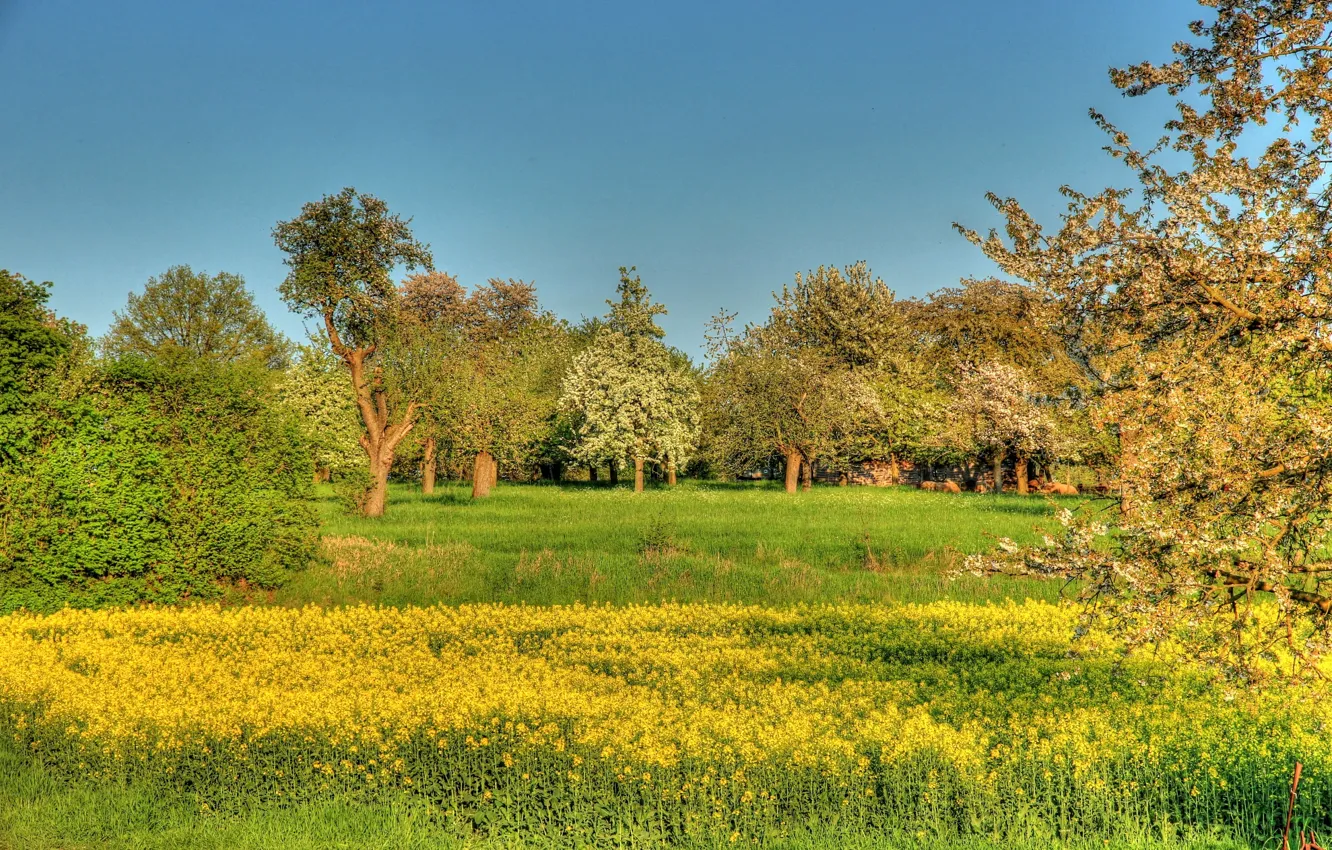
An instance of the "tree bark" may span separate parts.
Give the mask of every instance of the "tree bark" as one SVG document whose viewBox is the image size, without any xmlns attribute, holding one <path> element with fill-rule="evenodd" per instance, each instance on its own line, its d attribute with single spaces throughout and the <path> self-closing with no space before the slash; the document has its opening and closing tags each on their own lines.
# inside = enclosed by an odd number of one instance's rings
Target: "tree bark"
<svg viewBox="0 0 1332 850">
<path fill-rule="evenodd" d="M 812 484 L 812 465 L 807 459 L 800 464 L 801 491 L 810 491 Z"/>
<path fill-rule="evenodd" d="M 589 482 L 594 483 L 598 482 L 598 471 L 596 465 L 591 465 L 588 467 L 589 473 Z"/>
<path fill-rule="evenodd" d="M 896 453 L 890 453 L 890 468 L 891 484 L 895 485 L 900 483 L 900 468 L 898 458 Z"/>
<path fill-rule="evenodd" d="M 1027 495 L 1029 491 L 1028 482 L 1028 458 L 1019 453 L 1016 460 L 1015 466 L 1015 470 L 1017 482 L 1017 492 L 1021 495 Z"/>
<path fill-rule="evenodd" d="M 789 447 L 786 451 L 785 482 L 785 492 L 793 494 L 797 491 L 800 469 L 803 462 L 803 456 L 799 449 Z"/>
<path fill-rule="evenodd" d="M 634 461 L 635 475 L 634 492 L 639 493 L 644 492 L 644 459 L 640 456 L 636 456 Z"/>
<path fill-rule="evenodd" d="M 492 466 L 494 460 L 490 452 L 484 450 L 477 453 L 474 462 L 472 499 L 488 497 L 492 484 L 491 478 Z"/>
<path fill-rule="evenodd" d="M 416 402 L 409 402 L 401 418 L 396 424 L 392 423 L 387 397 L 382 384 L 382 377 L 376 368 L 372 368 L 370 376 L 366 376 L 366 359 L 374 354 L 375 347 L 352 349 L 344 345 L 335 327 L 332 312 L 325 313 L 326 327 L 333 350 L 348 366 L 356 396 L 356 403 L 365 428 L 358 441 L 367 456 L 373 483 L 363 499 L 363 517 L 381 517 L 385 511 L 387 496 L 387 480 L 397 446 L 414 427 L 414 414 L 419 406 Z"/>
<path fill-rule="evenodd" d="M 1005 451 L 1001 449 L 996 452 L 993 462 L 994 484 L 994 490 L 995 494 L 1001 494 L 1003 491 L 1003 463 L 1005 455 Z"/>
<path fill-rule="evenodd" d="M 491 453 L 489 461 L 488 480 L 489 488 L 493 488 L 497 485 L 498 477 L 498 461 Z"/>
<path fill-rule="evenodd" d="M 432 495 L 434 490 L 436 477 L 436 445 L 434 437 L 427 437 L 424 442 L 423 451 L 422 482 L 422 491 L 424 495 Z"/>
<path fill-rule="evenodd" d="M 677 481 L 677 472 L 674 458 L 668 458 L 666 477 L 666 481 L 667 485 L 672 487 L 676 485 Z"/>
<path fill-rule="evenodd" d="M 613 462 L 609 464 L 609 482 L 611 487 L 618 486 L 618 470 L 616 465 Z"/>
</svg>

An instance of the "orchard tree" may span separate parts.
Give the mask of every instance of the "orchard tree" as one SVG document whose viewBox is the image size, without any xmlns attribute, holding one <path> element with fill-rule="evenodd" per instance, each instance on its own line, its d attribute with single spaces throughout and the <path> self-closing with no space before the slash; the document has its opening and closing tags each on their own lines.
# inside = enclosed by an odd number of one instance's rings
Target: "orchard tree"
<svg viewBox="0 0 1332 850">
<path fill-rule="evenodd" d="M 667 311 L 653 301 L 634 268 L 620 267 L 619 302 L 607 301 L 611 308 L 604 327 L 597 334 L 591 345 L 575 357 L 563 382 L 561 407 L 575 417 L 576 442 L 571 451 L 573 458 L 592 467 L 607 462 L 614 470 L 622 461 L 634 464 L 636 493 L 644 490 L 644 464 L 651 459 L 665 467 L 668 483 L 674 485 L 677 471 L 696 448 L 699 398 L 696 383 L 686 361 L 661 343 L 664 333 L 654 319 Z"/>
<path fill-rule="evenodd" d="M 390 277 L 395 266 L 432 268 L 430 248 L 414 239 L 408 223 L 390 212 L 383 200 L 348 189 L 304 205 L 300 216 L 278 224 L 273 231 L 275 242 L 286 254 L 289 273 L 279 290 L 292 310 L 321 320 L 333 353 L 346 365 L 364 428 L 359 441 L 368 459 L 372 483 L 361 508 L 366 517 L 382 516 L 387 499 L 387 481 L 397 447 L 413 427 L 419 402 L 404 397 L 388 384 L 377 351 L 392 335 L 398 312 L 398 291 Z"/>
<path fill-rule="evenodd" d="M 996 493 L 1002 492 L 1004 459 L 1010 454 L 1014 455 L 1017 493 L 1028 494 L 1029 466 L 1033 457 L 1057 453 L 1059 436 L 1056 420 L 1049 407 L 1040 405 L 1033 385 L 1019 369 L 1003 363 L 989 361 L 976 366 L 961 364 L 950 411 L 950 420 L 957 430 L 960 441 L 978 453 L 988 453 L 993 460 Z"/>
<path fill-rule="evenodd" d="M 533 283 L 493 278 L 469 294 L 452 276 L 434 273 L 412 276 L 403 282 L 404 327 L 413 328 L 421 351 L 421 397 L 428 401 L 422 420 L 425 473 L 423 487 L 430 488 L 437 445 L 442 443 L 451 454 L 468 454 L 472 460 L 474 498 L 486 497 L 497 480 L 500 462 L 515 467 L 528 462 L 555 415 L 559 379 L 568 363 L 564 326 L 540 308 Z"/>
<path fill-rule="evenodd" d="M 1332 599 L 1332 564 L 1326 553 L 1332 522 L 1332 194 L 1326 165 L 1332 161 L 1332 8 L 1323 0 L 1204 0 L 1209 16 L 1190 25 L 1192 40 L 1176 43 L 1173 60 L 1111 70 L 1111 82 L 1130 97 L 1162 90 L 1179 99 L 1162 141 L 1145 151 L 1099 114 L 1092 117 L 1110 136 L 1109 151 L 1129 168 L 1138 185 L 1090 195 L 1064 188 L 1069 204 L 1058 229 L 1046 231 L 1013 199 L 990 198 L 1007 220 L 1005 235 L 961 229 L 1010 275 L 1033 284 L 1052 305 L 1060 327 L 1097 390 L 1098 416 L 1119 437 L 1120 514 L 1114 535 L 1084 515 L 1066 517 L 1067 529 L 1052 545 L 973 562 L 980 569 L 1078 579 L 1087 604 L 1108 614 L 1131 644 L 1175 640 L 1241 676 L 1307 670 L 1327 650 Z"/>
<path fill-rule="evenodd" d="M 793 493 L 802 482 L 808 488 L 816 459 L 834 466 L 845 464 L 852 454 L 867 451 L 894 453 L 906 437 L 919 408 L 907 376 L 911 370 L 906 325 L 892 291 L 861 261 L 843 269 L 826 265 L 796 278 L 793 286 L 783 287 L 766 322 L 733 335 L 729 326 L 731 317 L 723 314 L 714 320 L 709 336 L 710 369 L 706 386 L 709 441 L 719 464 L 736 472 L 766 464 L 775 452 L 785 460 L 785 489 Z"/>
<path fill-rule="evenodd" d="M 271 327 L 263 313 L 255 304 L 241 276 L 223 272 L 211 275 L 193 271 L 187 264 L 170 267 L 161 277 L 150 277 L 142 294 L 130 293 L 124 312 L 117 312 L 102 346 L 113 357 L 133 352 L 149 358 L 183 352 L 193 356 L 229 363 L 252 360 L 274 368 L 283 368 L 288 358 L 291 344 Z"/>
</svg>

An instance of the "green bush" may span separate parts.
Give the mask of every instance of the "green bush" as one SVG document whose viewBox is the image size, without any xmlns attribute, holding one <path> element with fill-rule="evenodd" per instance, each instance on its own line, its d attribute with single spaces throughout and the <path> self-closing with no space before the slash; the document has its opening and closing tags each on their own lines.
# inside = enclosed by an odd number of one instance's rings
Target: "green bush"
<svg viewBox="0 0 1332 850">
<path fill-rule="evenodd" d="M 258 369 L 173 358 L 153 361 L 129 359 L 85 369 L 74 385 L 44 394 L 22 418 L 30 447 L 0 464 L 0 611 L 114 605 L 138 602 L 172 603 L 218 596 L 228 582 L 273 588 L 315 556 L 317 532 L 307 453 L 295 421 L 270 402 L 267 377 Z"/>
</svg>

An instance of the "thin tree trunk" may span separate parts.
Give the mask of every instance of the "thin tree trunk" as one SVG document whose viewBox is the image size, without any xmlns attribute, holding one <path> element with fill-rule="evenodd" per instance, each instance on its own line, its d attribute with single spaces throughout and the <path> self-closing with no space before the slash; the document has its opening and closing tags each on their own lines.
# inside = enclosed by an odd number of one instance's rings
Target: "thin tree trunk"
<svg viewBox="0 0 1332 850">
<path fill-rule="evenodd" d="M 1016 460 L 1015 469 L 1017 481 L 1017 492 L 1021 495 L 1027 495 L 1029 491 L 1028 482 L 1028 459 L 1023 455 L 1019 453 Z"/>
<path fill-rule="evenodd" d="M 801 487 L 802 491 L 807 491 L 811 489 L 812 483 L 812 466 L 810 462 L 806 461 L 802 461 L 800 465 L 800 469 Z"/>
<path fill-rule="evenodd" d="M 611 487 L 618 486 L 618 470 L 616 465 L 613 462 L 609 464 L 609 482 Z"/>
<path fill-rule="evenodd" d="M 423 453 L 422 480 L 422 491 L 424 495 L 432 495 L 434 490 L 436 477 L 436 445 L 434 437 L 427 437 L 424 442 Z"/>
<path fill-rule="evenodd" d="M 803 463 L 803 456 L 799 449 L 790 448 L 786 450 L 785 483 L 785 491 L 792 494 L 796 492 L 799 481 L 800 469 Z"/>
<path fill-rule="evenodd" d="M 644 489 L 644 459 L 640 456 L 636 456 L 634 461 L 635 473 L 635 480 L 634 489 L 636 493 L 641 493 Z"/>
<path fill-rule="evenodd" d="M 598 482 L 598 470 L 595 465 L 591 465 L 588 467 L 589 473 L 589 482 L 594 483 Z"/>
<path fill-rule="evenodd" d="M 673 457 L 668 458 L 667 466 L 666 481 L 667 485 L 672 487 L 676 485 L 677 481 L 677 473 L 675 461 Z"/>
<path fill-rule="evenodd" d="M 995 494 L 999 494 L 1003 492 L 1003 464 L 1005 452 L 1001 449 L 996 452 L 993 463 L 994 481 L 994 490 Z"/>
<path fill-rule="evenodd" d="M 896 453 L 890 453 L 890 468 L 891 484 L 895 485 L 900 483 L 900 468 L 898 458 Z"/>
<path fill-rule="evenodd" d="M 477 453 L 474 462 L 472 499 L 488 497 L 492 484 L 491 475 L 493 457 L 488 451 L 483 450 Z"/>
</svg>

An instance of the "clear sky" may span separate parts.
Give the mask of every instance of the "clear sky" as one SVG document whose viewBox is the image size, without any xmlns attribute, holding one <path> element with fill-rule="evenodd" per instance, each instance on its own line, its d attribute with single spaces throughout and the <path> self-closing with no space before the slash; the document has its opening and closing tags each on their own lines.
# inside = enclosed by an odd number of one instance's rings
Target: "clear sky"
<svg viewBox="0 0 1332 850">
<path fill-rule="evenodd" d="M 1001 223 L 983 194 L 1016 195 L 1053 225 L 1062 182 L 1089 190 L 1128 183 L 1085 114 L 1093 105 L 1145 140 L 1154 136 L 1169 108 L 1163 98 L 1125 100 L 1108 84 L 1107 67 L 1163 57 L 1201 11 L 1194 0 L 954 0 L 950 2 L 559 2 L 181 2 L 0 0 L 0 266 L 55 284 L 52 306 L 100 334 L 131 291 L 175 263 L 242 274 L 276 325 L 298 339 L 303 330 L 275 293 L 285 270 L 270 234 L 274 222 L 297 215 L 301 204 L 349 185 L 385 199 L 433 249 L 437 267 L 472 285 L 492 276 L 534 279 L 544 305 L 569 318 L 603 313 L 621 265 L 635 264 L 656 298 L 667 305 L 668 342 L 697 353 L 705 320 L 723 306 L 756 321 L 797 270 L 864 259 L 902 296 L 918 295 L 997 270 L 949 227 L 954 219 L 981 228 Z"/>
</svg>

